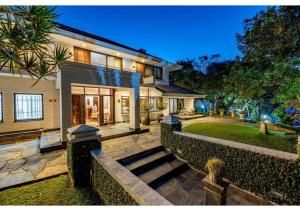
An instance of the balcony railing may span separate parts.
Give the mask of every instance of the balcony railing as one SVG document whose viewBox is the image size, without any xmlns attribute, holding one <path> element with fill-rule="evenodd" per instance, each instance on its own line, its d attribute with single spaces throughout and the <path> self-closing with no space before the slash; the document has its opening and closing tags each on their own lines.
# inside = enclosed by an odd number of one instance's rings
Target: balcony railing
<svg viewBox="0 0 300 211">
<path fill-rule="evenodd" d="M 72 58 L 68 59 L 69 63 L 70 62 L 82 64 L 89 65 L 97 67 L 101 67 L 105 68 L 109 70 L 120 70 L 130 72 L 139 72 L 135 70 L 126 69 L 118 67 L 106 65 L 98 63 L 89 62 L 89 61 L 76 60 Z M 155 84 L 155 77 L 153 76 L 145 76 L 141 75 L 140 84 Z"/>
</svg>

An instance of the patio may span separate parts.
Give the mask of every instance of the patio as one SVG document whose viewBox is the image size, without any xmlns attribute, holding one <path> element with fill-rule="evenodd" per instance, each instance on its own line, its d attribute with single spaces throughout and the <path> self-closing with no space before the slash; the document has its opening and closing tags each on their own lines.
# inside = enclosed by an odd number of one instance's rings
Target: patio
<svg viewBox="0 0 300 211">
<path fill-rule="evenodd" d="M 134 131 L 129 129 L 129 123 L 115 123 L 117 124 L 112 124 L 101 126 L 99 127 L 100 131 L 99 132 L 101 135 L 101 140 L 106 140 L 125 136 L 142 133 L 147 132 L 149 127 L 141 127 L 141 131 Z M 58 130 L 59 131 L 55 131 L 44 133 L 42 136 L 40 141 L 39 148 L 42 152 L 46 151 L 45 149 L 54 147 L 62 145 L 60 131 Z"/>
</svg>

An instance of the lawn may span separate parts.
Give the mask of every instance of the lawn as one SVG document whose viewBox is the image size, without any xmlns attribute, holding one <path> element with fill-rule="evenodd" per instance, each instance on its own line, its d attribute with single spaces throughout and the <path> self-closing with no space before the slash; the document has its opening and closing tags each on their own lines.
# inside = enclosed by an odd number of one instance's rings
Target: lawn
<svg viewBox="0 0 300 211">
<path fill-rule="evenodd" d="M 248 125 L 230 123 L 216 122 L 204 122 L 202 123 L 194 123 L 183 128 L 183 132 L 187 132 L 218 138 L 229 140 L 246 144 L 254 145 L 269 148 L 283 151 L 296 153 L 295 146 L 297 143 L 296 138 L 290 138 L 284 134 L 280 132 L 274 131 L 269 131 L 270 133 L 269 135 L 265 135 L 259 134 L 259 128 L 254 126 Z"/>
<path fill-rule="evenodd" d="M 58 177 L 35 183 L 5 190 L 0 192 L 0 205 L 98 205 L 102 204 L 101 200 L 97 196 L 90 192 L 87 188 L 75 189 L 68 188 L 68 177 L 65 175 L 63 175 Z"/>
</svg>

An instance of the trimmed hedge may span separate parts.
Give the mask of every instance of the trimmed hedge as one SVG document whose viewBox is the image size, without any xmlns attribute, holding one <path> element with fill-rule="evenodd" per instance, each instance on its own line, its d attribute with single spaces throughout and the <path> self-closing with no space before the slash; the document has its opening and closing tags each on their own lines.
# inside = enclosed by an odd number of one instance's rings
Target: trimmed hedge
<svg viewBox="0 0 300 211">
<path fill-rule="evenodd" d="M 300 203 L 300 161 L 291 161 L 239 149 L 211 143 L 197 139 L 175 134 L 174 135 L 173 130 L 180 131 L 182 126 L 179 124 L 172 125 L 161 123 L 161 140 L 162 144 L 180 157 L 199 170 L 207 172 L 205 165 L 208 160 L 213 157 L 217 157 L 221 159 L 225 162 L 225 168 L 226 178 L 232 183 L 242 188 L 253 192 L 267 200 L 280 204 L 299 205 Z"/>
<path fill-rule="evenodd" d="M 98 161 L 93 158 L 92 159 L 92 187 L 95 192 L 98 193 L 102 200 L 104 201 L 105 205 L 138 205 L 138 204 L 121 185 L 104 169 Z"/>
</svg>

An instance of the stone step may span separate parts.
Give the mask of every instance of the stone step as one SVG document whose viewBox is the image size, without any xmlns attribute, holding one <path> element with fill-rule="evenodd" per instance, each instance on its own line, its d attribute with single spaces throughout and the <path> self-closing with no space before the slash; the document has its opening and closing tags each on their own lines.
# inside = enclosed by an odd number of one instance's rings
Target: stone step
<svg viewBox="0 0 300 211">
<path fill-rule="evenodd" d="M 165 151 L 161 151 L 163 152 L 157 153 L 147 158 L 144 160 L 139 160 L 141 161 L 137 163 L 139 164 L 133 163 L 132 165 L 136 167 L 134 168 L 130 168 L 131 172 L 137 176 L 142 174 L 145 172 L 155 168 L 164 163 L 169 162 L 170 162 L 176 159 L 174 155 L 172 153 Z M 144 161 L 143 163 L 141 162 Z M 134 165 L 135 164 L 137 165 Z"/>
<path fill-rule="evenodd" d="M 119 163 L 124 166 L 127 166 L 137 161 L 145 158 L 162 151 L 165 150 L 163 146 L 161 145 L 156 147 L 155 147 L 141 152 L 118 160 Z"/>
<path fill-rule="evenodd" d="M 188 165 L 184 162 L 177 159 L 162 164 L 157 167 L 143 173 L 144 174 L 139 175 L 139 178 L 146 183 L 151 187 L 155 189 L 156 188 L 170 179 L 180 174 L 189 169 Z"/>
</svg>

